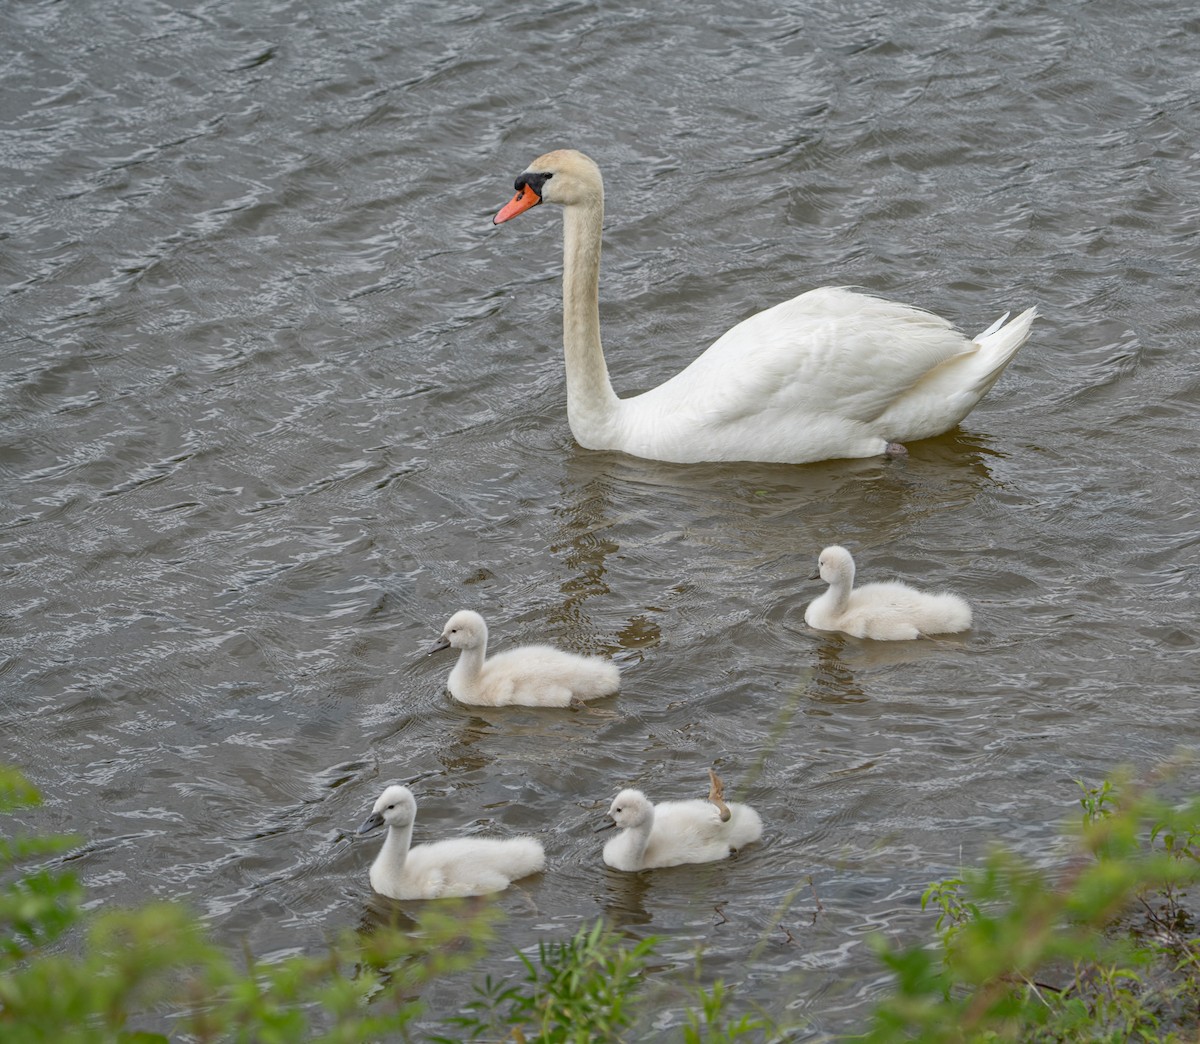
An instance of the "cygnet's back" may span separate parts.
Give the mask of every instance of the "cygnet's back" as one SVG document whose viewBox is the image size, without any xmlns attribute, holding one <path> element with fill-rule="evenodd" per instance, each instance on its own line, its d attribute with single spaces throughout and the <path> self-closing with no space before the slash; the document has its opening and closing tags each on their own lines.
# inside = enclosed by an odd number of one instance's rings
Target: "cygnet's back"
<svg viewBox="0 0 1200 1044">
<path fill-rule="evenodd" d="M 514 881 L 541 871 L 545 864 L 544 850 L 539 842 L 529 837 L 501 839 L 471 837 L 448 839 L 411 847 L 404 869 L 398 873 L 391 867 L 378 865 L 379 860 L 371 867 L 370 880 L 376 891 L 398 899 L 457 897 L 487 894 L 504 890 Z"/>
<path fill-rule="evenodd" d="M 805 621 L 815 629 L 845 632 L 854 636 L 879 640 L 908 640 L 934 634 L 959 632 L 972 626 L 972 609 L 960 596 L 944 592 L 933 593 L 923 592 L 899 581 L 877 582 L 854 587 L 855 566 L 852 556 L 845 548 L 834 545 L 823 549 L 819 561 L 819 576 L 831 586 L 827 591 L 809 604 L 805 613 Z"/>
<path fill-rule="evenodd" d="M 505 839 L 467 837 L 451 839 L 410 847 L 416 812 L 416 802 L 408 788 L 392 784 L 375 803 L 372 813 L 359 829 L 360 835 L 386 825 L 388 831 L 385 841 L 370 870 L 370 882 L 376 892 L 400 900 L 429 899 L 447 897 L 480 895 L 504 890 L 511 882 L 543 870 L 545 863 L 544 849 L 538 841 L 529 837 Z"/>
<path fill-rule="evenodd" d="M 620 682 L 619 668 L 610 661 L 596 657 L 581 656 L 541 644 L 523 646 L 486 658 L 488 628 L 480 614 L 464 609 L 449 619 L 433 652 L 449 647 L 461 650 L 459 658 L 448 679 L 448 688 L 455 699 L 467 704 L 489 706 L 521 705 L 547 707 L 566 707 L 577 701 L 586 701 L 618 692 Z"/>
<path fill-rule="evenodd" d="M 629 789 L 619 793 L 612 803 L 608 815 L 612 826 L 621 828 L 621 833 L 607 842 L 603 850 L 603 860 L 615 869 L 629 871 L 723 860 L 733 851 L 758 840 L 762 834 L 762 822 L 757 812 L 749 806 L 737 803 L 722 806 L 729 814 L 728 820 L 723 820 L 719 808 L 709 801 L 699 799 L 651 803 L 642 791 Z"/>
</svg>

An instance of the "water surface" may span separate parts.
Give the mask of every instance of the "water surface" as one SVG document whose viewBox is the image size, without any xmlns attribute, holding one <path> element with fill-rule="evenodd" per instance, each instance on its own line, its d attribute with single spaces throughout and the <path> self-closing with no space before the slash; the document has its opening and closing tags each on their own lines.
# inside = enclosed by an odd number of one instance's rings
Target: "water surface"
<svg viewBox="0 0 1200 1044">
<path fill-rule="evenodd" d="M 812 1038 L 856 1029 L 887 985 L 867 940 L 927 938 L 919 892 L 1002 843 L 1049 861 L 1079 791 L 1126 762 L 1145 774 L 1196 740 L 1197 383 L 1200 84 L 1194 53 L 1200 23 L 1186 4 L 919 1 L 893 13 L 856 1 L 663 8 L 572 1 L 546 11 L 515 3 L 93 3 L 11 5 L 0 18 L 0 258 L 3 581 L 0 688 L 3 758 L 24 768 L 48 799 L 30 824 L 87 838 L 72 860 L 97 904 L 180 897 L 205 914 L 221 942 L 271 955 L 323 948 L 327 933 L 389 913 L 365 879 L 376 843 L 351 836 L 385 782 L 411 782 L 421 807 L 419 838 L 466 830 L 537 833 L 552 869 L 497 901 L 509 914 L 493 964 L 605 915 L 637 936 L 656 932 L 686 977 L 701 946 L 705 967 Z M 608 205 L 601 313 L 613 382 L 625 394 L 662 381 L 743 316 L 816 284 L 854 284 L 936 310 L 975 333 L 1005 311 L 1036 305 L 1042 313 L 1028 346 L 962 427 L 897 459 L 782 466 L 671 466 L 577 448 L 566 426 L 559 328 L 560 217 L 545 207 L 497 230 L 489 222 L 530 158 L 564 144 L 587 150 L 605 170 Z M 443 692 L 450 661 L 424 655 L 444 619 L 461 606 L 486 614 L 498 646 L 537 639 L 617 658 L 625 691 L 587 713 L 467 710 Z M 766 840 L 728 864 L 625 876 L 603 868 L 592 829 L 620 786 L 667 798 L 701 794 L 711 764 L 766 820 Z M 954 587 L 977 607 L 967 636 L 892 646 L 811 632 L 802 621 L 818 551 L 835 540 L 855 549 L 862 574 Z"/>
</svg>

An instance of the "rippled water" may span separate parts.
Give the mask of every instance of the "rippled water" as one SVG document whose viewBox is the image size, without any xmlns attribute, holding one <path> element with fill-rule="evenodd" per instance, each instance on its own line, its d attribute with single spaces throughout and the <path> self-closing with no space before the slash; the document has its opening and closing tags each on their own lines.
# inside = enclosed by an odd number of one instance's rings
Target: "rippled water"
<svg viewBox="0 0 1200 1044">
<path fill-rule="evenodd" d="M 322 948 L 327 932 L 387 912 L 365 879 L 377 843 L 350 836 L 387 780 L 413 783 L 423 838 L 468 828 L 537 832 L 552 869 L 502 899 L 509 947 L 564 937 L 602 912 L 637 935 L 655 932 L 688 976 L 699 945 L 707 968 L 813 1037 L 857 1028 L 887 983 L 866 942 L 875 931 L 908 943 L 928 933 L 919 891 L 1002 842 L 1041 858 L 1088 781 L 1128 762 L 1144 772 L 1200 739 L 1195 708 L 1198 549 L 1196 288 L 1200 216 L 1200 22 L 1187 4 L 917 2 L 891 12 L 859 2 L 696 4 L 671 9 L 570 1 L 549 11 L 512 2 L 10 4 L 0 16 L 3 593 L 0 701 L 4 759 L 23 767 L 48 798 L 31 824 L 87 838 L 72 860 L 97 903 L 179 896 L 207 914 L 220 940 L 270 954 Z M 977 332 L 1006 310 L 1039 306 L 1034 336 L 991 394 L 955 433 L 912 446 L 908 459 L 801 466 L 667 466 L 576 448 L 566 426 L 559 330 L 560 219 L 546 208 L 496 230 L 489 220 L 530 158 L 560 144 L 584 148 L 606 170 L 608 202 L 602 312 L 613 383 L 630 393 L 670 376 L 735 320 L 812 285 L 848 282 L 928 307 Z M 423 655 L 446 615 L 468 605 L 490 617 L 496 646 L 537 639 L 617 657 L 625 691 L 586 712 L 466 711 L 443 692 L 450 661 Z M 620 785 L 668 798 L 702 793 L 711 763 L 767 821 L 766 841 L 729 864 L 623 876 L 602 867 L 593 827 Z M 809 632 L 802 621 L 817 551 L 834 539 L 857 550 L 861 573 L 953 586 L 976 604 L 976 626 L 966 637 L 890 646 Z"/>
</svg>

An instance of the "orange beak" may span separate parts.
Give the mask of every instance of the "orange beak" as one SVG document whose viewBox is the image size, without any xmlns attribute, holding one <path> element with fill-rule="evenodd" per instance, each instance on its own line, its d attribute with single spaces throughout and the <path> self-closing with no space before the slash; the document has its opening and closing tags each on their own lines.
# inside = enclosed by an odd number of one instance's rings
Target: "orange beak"
<svg viewBox="0 0 1200 1044">
<path fill-rule="evenodd" d="M 514 217 L 540 203 L 542 198 L 528 185 L 524 185 L 516 194 L 511 201 L 502 208 L 493 219 L 493 224 L 500 224 Z"/>
</svg>

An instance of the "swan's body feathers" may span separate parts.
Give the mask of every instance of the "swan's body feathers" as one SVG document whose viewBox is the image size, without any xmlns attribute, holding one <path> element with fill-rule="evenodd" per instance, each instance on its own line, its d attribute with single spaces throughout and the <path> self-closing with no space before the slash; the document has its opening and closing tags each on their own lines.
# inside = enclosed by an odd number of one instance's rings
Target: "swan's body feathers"
<svg viewBox="0 0 1200 1044">
<path fill-rule="evenodd" d="M 899 581 L 884 581 L 854 587 L 854 563 L 849 551 L 835 545 L 824 549 L 820 557 L 819 576 L 830 585 L 828 590 L 809 604 L 805 612 L 805 623 L 819 630 L 839 631 L 856 637 L 880 640 L 910 640 L 928 635 L 958 632 L 968 629 L 972 622 L 972 609 L 961 597 L 947 592 L 923 592 Z"/>
<path fill-rule="evenodd" d="M 637 455 L 678 461 L 710 459 L 707 448 L 718 442 L 740 446 L 754 459 L 799 462 L 839 456 L 868 456 L 884 452 L 888 441 L 909 441 L 940 433 L 957 424 L 991 386 L 1011 354 L 998 361 L 990 347 L 969 340 L 933 313 L 844 288 L 818 288 L 745 319 L 683 371 L 644 394 L 620 401 L 619 414 Z M 1020 318 L 1023 342 L 1033 315 L 1031 311 Z"/>
<path fill-rule="evenodd" d="M 931 312 L 840 287 L 820 287 L 751 316 L 728 331 L 680 373 L 643 394 L 619 400 L 611 388 L 601 346 L 597 302 L 603 204 L 603 182 L 596 164 L 578 152 L 561 150 L 536 159 L 523 177 L 545 173 L 533 198 L 563 204 L 569 213 L 564 226 L 564 344 L 568 389 L 568 417 L 575 439 L 586 448 L 616 450 L 647 458 L 683 463 L 720 460 L 752 460 L 796 463 L 881 454 L 893 443 L 927 438 L 955 427 L 986 394 L 1028 335 L 1037 310 L 1029 309 L 1007 324 L 1001 319 L 973 340 Z M 524 189 L 496 218 L 501 222 L 534 205 Z"/>
</svg>

